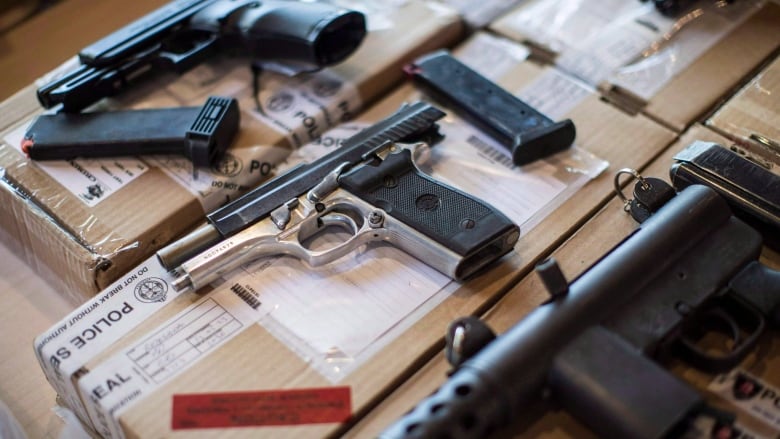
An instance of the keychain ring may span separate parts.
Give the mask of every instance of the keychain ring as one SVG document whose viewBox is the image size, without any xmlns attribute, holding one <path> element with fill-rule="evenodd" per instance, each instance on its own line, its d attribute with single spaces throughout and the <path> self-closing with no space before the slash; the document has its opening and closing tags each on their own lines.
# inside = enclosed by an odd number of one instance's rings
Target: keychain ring
<svg viewBox="0 0 780 439">
<path fill-rule="evenodd" d="M 619 182 L 621 174 L 627 174 L 631 175 L 642 183 L 643 187 L 647 188 L 649 186 L 645 179 L 641 176 L 637 170 L 630 168 L 624 168 L 617 171 L 614 178 L 614 187 L 618 197 L 621 199 L 626 207 L 630 204 L 630 200 L 624 195 L 620 186 L 620 182 Z"/>
</svg>

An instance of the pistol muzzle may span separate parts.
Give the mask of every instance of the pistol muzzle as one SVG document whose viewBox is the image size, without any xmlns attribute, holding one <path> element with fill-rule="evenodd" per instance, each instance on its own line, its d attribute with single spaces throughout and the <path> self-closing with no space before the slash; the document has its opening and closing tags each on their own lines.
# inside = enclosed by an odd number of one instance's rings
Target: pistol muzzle
<svg viewBox="0 0 780 439">
<path fill-rule="evenodd" d="M 218 242 L 222 237 L 215 227 L 208 222 L 187 235 L 161 249 L 157 253 L 158 259 L 165 268 L 170 270 L 178 266 L 195 255 Z"/>
</svg>

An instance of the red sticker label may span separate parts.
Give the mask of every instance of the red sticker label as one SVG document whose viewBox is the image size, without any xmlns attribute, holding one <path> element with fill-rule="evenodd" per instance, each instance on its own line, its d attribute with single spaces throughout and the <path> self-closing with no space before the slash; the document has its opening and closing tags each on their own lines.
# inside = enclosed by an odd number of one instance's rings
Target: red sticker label
<svg viewBox="0 0 780 439">
<path fill-rule="evenodd" d="M 173 395 L 172 429 L 188 429 L 256 426 L 277 426 L 345 422 L 351 415 L 351 396 L 349 387 L 330 387 L 326 388 L 298 389 L 290 390 Z"/>
</svg>

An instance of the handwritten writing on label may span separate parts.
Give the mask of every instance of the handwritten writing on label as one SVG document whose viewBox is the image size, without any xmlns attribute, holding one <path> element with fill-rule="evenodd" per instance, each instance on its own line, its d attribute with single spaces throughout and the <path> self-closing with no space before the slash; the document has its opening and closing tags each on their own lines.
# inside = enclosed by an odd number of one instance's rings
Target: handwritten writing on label
<svg viewBox="0 0 780 439">
<path fill-rule="evenodd" d="M 253 306 L 233 289 L 225 287 L 189 306 L 167 321 L 156 327 L 130 346 L 106 359 L 81 378 L 78 383 L 80 393 L 87 396 L 86 407 L 92 424 L 103 437 L 114 438 L 125 438 L 124 431 L 119 422 L 120 417 L 145 395 L 154 391 L 161 385 L 173 379 L 240 333 L 258 319 L 262 308 Z"/>
</svg>

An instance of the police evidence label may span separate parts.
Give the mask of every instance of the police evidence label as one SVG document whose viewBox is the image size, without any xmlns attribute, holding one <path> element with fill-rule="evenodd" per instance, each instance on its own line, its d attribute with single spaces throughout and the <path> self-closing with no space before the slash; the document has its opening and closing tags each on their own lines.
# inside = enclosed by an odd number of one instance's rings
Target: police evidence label
<svg viewBox="0 0 780 439">
<path fill-rule="evenodd" d="M 86 410 L 76 390 L 72 376 L 89 361 L 157 311 L 179 294 L 169 285 L 174 278 L 160 265 L 156 256 L 152 256 L 105 289 L 40 336 L 35 341 L 36 354 L 47 379 L 70 408 L 83 420 L 89 419 Z"/>
<path fill-rule="evenodd" d="M 361 101 L 356 88 L 327 68 L 312 74 L 306 74 L 291 78 L 269 72 L 262 72 L 259 80 L 260 88 L 257 98 L 258 107 L 251 113 L 254 117 L 273 127 L 285 135 L 293 146 L 300 147 L 316 140 L 329 128 L 351 119 L 361 106 Z"/>
<path fill-rule="evenodd" d="M 64 160 L 39 161 L 35 162 L 37 166 L 85 204 L 91 208 L 147 171 L 149 167 L 139 159 L 126 157 L 115 157 L 113 158 L 76 158 Z M 21 151 L 21 147 L 28 124 L 23 124 L 6 135 L 4 141 Z"/>
<path fill-rule="evenodd" d="M 144 156 L 145 160 L 157 167 L 196 197 L 203 207 L 205 212 L 210 212 L 238 197 L 262 181 L 271 177 L 277 163 L 283 160 L 290 153 L 288 148 L 269 146 L 257 146 L 253 147 L 228 149 L 220 161 L 209 168 L 194 168 L 192 162 L 183 157 L 171 155 L 155 156 Z"/>
<path fill-rule="evenodd" d="M 780 432 L 780 389 L 742 370 L 735 370 L 730 373 L 718 376 L 710 383 L 707 389 L 749 414 L 776 432 Z"/>
<path fill-rule="evenodd" d="M 218 290 L 185 309 L 126 348 L 102 362 L 79 380 L 78 385 L 83 398 L 88 401 L 87 408 L 92 425 L 103 438 L 120 438 L 125 436 L 118 420 L 122 412 L 165 383 L 186 370 L 217 348 L 240 333 L 259 318 L 259 301 L 254 294 L 239 284 L 235 284 L 231 287 Z"/>
</svg>

